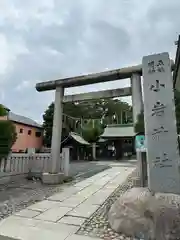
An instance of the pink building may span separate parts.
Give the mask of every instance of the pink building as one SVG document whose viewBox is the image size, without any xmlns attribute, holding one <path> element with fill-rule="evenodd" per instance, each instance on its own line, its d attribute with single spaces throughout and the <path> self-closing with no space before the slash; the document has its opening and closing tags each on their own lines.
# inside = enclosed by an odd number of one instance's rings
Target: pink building
<svg viewBox="0 0 180 240">
<path fill-rule="evenodd" d="M 7 119 L 11 120 L 14 124 L 16 128 L 17 138 L 16 142 L 15 143 L 12 147 L 12 152 L 24 152 L 29 148 L 41 149 L 43 145 L 43 129 L 41 125 L 29 118 L 15 114 L 8 109 L 6 108 L 8 110 L 8 114 Z"/>
</svg>

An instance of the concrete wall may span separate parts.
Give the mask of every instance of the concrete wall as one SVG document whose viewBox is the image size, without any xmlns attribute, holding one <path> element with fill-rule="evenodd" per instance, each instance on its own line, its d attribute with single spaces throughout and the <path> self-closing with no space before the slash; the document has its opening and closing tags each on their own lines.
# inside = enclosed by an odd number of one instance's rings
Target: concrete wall
<svg viewBox="0 0 180 240">
<path fill-rule="evenodd" d="M 7 116 L 0 116 L 0 120 L 7 120 Z"/>
</svg>

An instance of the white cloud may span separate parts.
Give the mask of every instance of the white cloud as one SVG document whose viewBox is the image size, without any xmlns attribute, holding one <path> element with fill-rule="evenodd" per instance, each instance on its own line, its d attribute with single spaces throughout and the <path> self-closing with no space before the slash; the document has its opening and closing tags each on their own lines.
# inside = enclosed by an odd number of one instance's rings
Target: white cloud
<svg viewBox="0 0 180 240">
<path fill-rule="evenodd" d="M 3 103 L 5 99 L 5 94 L 3 90 L 1 88 L 0 93 L 0 102 Z"/>
<path fill-rule="evenodd" d="M 72 0 L 33 0 L 29 1 L 19 0 L 5 0 L 0 2 L 0 79 L 1 89 L 4 89 L 6 103 L 13 111 L 30 116 L 35 119 L 40 119 L 43 112 L 53 98 L 53 92 L 39 93 L 35 90 L 35 83 L 41 81 L 99 71 L 127 66 L 133 64 L 139 64 L 143 56 L 153 53 L 165 51 L 169 51 L 173 58 L 176 50 L 174 43 L 179 32 L 180 20 L 179 9 L 180 11 L 180 2 L 177 0 L 171 2 L 167 0 L 149 0 L 145 1 L 141 0 L 113 0 L 109 1 L 99 0 L 93 0 L 89 1 L 81 0 L 76 1 Z M 71 93 L 92 91 L 100 89 L 106 89 L 122 87 L 129 84 L 127 80 L 108 83 L 69 89 L 65 92 Z"/>
<path fill-rule="evenodd" d="M 6 39 L 6 37 L 4 35 L 0 34 L 0 56 L 1 54 L 0 61 L 0 74 L 6 73 L 6 68 L 7 68 L 9 63 L 11 59 L 11 57 L 8 50 L 8 45 Z"/>
<path fill-rule="evenodd" d="M 18 87 L 15 87 L 15 91 L 21 91 L 25 89 L 30 87 L 31 85 L 31 83 L 30 82 L 25 80 L 26 81 L 22 81 L 19 85 L 16 86 Z"/>
<path fill-rule="evenodd" d="M 14 41 L 9 40 L 3 33 L 0 33 L 0 70 L 0 74 L 5 75 L 13 68 L 12 63 L 13 65 L 13 61 L 15 61 L 17 56 L 21 55 L 22 54 L 26 54 L 28 53 L 28 49 L 25 47 L 23 42 L 22 39 L 17 36 L 14 40 Z"/>
</svg>

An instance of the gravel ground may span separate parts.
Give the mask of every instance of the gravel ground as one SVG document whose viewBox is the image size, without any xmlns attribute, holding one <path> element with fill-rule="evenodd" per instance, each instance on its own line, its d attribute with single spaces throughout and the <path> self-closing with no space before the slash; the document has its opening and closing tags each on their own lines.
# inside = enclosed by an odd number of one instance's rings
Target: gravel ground
<svg viewBox="0 0 180 240">
<path fill-rule="evenodd" d="M 65 186 L 72 185 L 72 181 L 71 183 L 66 183 L 62 185 L 57 186 L 51 186 L 43 185 L 42 186 L 41 181 L 29 181 L 23 180 L 23 183 L 21 183 L 20 187 L 17 183 L 13 182 L 7 186 L 0 187 L 1 202 L 0 203 L 0 220 L 1 220 L 6 217 L 31 205 L 32 204 L 42 200 L 58 192 L 64 191 L 63 190 Z M 8 200 L 2 201 L 3 197 Z"/>
<path fill-rule="evenodd" d="M 114 239 L 119 240 L 131 240 L 131 239 L 135 240 L 134 238 L 128 237 L 124 235 L 120 234 L 117 233 L 112 230 L 108 223 L 107 215 L 109 210 L 111 206 L 124 192 L 133 187 L 133 178 L 137 176 L 137 172 L 135 171 L 134 171 L 123 185 L 120 185 L 109 197 L 99 209 L 88 219 L 85 222 L 76 234 L 89 236 L 93 237 L 97 237 L 101 238 L 105 240 L 110 240 Z"/>
</svg>

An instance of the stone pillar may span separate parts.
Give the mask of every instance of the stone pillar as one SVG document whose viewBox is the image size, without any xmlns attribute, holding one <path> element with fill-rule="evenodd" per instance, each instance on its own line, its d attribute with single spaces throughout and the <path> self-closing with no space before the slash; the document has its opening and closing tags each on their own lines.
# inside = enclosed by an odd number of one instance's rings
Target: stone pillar
<svg viewBox="0 0 180 240">
<path fill-rule="evenodd" d="M 52 173 L 56 173 L 60 171 L 60 167 L 59 169 L 60 163 L 60 155 L 61 139 L 62 129 L 63 111 L 63 102 L 62 102 L 64 94 L 64 89 L 61 87 L 57 87 L 55 93 L 54 113 L 53 122 L 52 138 L 51 145 L 51 152 L 52 160 L 51 171 Z"/>
<path fill-rule="evenodd" d="M 131 84 L 132 98 L 133 116 L 133 125 L 135 125 L 137 121 L 139 115 L 143 109 L 143 105 L 142 92 L 141 80 L 141 76 L 139 74 L 135 73 L 131 75 Z M 139 165 L 141 161 L 141 160 L 140 156 L 136 151 L 136 158 L 138 162 Z"/>
<path fill-rule="evenodd" d="M 68 177 L 69 176 L 70 162 L 70 148 L 63 148 L 62 151 L 62 158 L 61 169 L 64 174 L 65 177 Z"/>
<path fill-rule="evenodd" d="M 92 146 L 92 154 L 93 160 L 96 160 L 96 143 L 93 143 Z"/>
<path fill-rule="evenodd" d="M 143 104 L 142 93 L 141 80 L 141 76 L 138 74 L 134 73 L 133 75 L 132 73 L 131 80 L 132 97 L 133 114 L 133 123 L 135 124 L 137 122 L 137 118 L 139 114 L 140 114 L 143 109 Z"/>
<path fill-rule="evenodd" d="M 161 192 L 179 194 L 180 192 L 180 183 L 179 160 L 179 156 L 177 138 L 177 134 L 174 99 L 172 75 L 170 66 L 170 61 L 168 53 L 161 53 L 163 54 L 158 54 L 147 56 L 143 58 L 143 81 L 144 103 L 145 134 L 147 149 L 148 177 L 149 189 L 155 192 Z"/>
<path fill-rule="evenodd" d="M 42 176 L 42 182 L 45 184 L 58 184 L 64 181 L 64 173 L 60 172 L 61 168 L 61 160 L 60 153 L 61 141 L 62 127 L 63 107 L 63 101 L 62 103 L 64 93 L 64 89 L 60 87 L 57 87 L 55 93 L 54 113 L 53 122 L 52 136 L 51 147 L 51 158 L 52 156 L 51 163 L 49 168 L 49 172 L 43 173 Z"/>
</svg>

